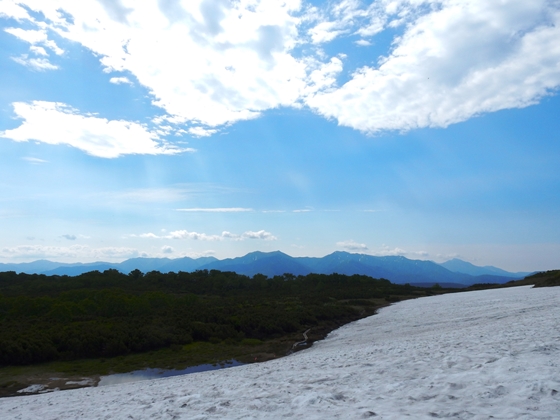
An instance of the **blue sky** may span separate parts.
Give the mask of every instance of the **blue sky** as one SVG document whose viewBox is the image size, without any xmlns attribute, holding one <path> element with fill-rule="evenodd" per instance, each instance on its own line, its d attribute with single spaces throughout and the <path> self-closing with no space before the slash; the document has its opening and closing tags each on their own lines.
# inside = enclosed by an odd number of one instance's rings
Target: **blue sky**
<svg viewBox="0 0 560 420">
<path fill-rule="evenodd" d="M 492 4 L 482 0 L 403 0 L 314 2 L 257 0 L 144 1 L 112 0 L 0 0 L 0 262 L 22 262 L 45 258 L 64 262 L 119 261 L 132 257 L 239 256 L 252 251 L 282 251 L 294 256 L 323 256 L 336 250 L 442 261 L 457 257 L 478 265 L 494 265 L 514 271 L 554 269 L 560 266 L 560 97 L 560 11 L 557 2 L 513 0 Z"/>
</svg>

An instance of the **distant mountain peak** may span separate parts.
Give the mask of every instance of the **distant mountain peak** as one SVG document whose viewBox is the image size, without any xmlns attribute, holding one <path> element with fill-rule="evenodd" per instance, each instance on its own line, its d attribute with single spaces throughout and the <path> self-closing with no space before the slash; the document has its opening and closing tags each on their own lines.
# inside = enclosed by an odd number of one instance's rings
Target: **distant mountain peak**
<svg viewBox="0 0 560 420">
<path fill-rule="evenodd" d="M 250 276 L 260 273 L 271 277 L 288 273 L 296 275 L 337 273 L 347 275 L 365 275 L 376 278 L 384 278 L 396 283 L 423 283 L 427 284 L 440 283 L 452 283 L 465 285 L 483 282 L 503 283 L 512 279 L 525 277 L 493 267 L 479 267 L 455 258 L 439 265 L 432 261 L 420 260 L 410 260 L 403 256 L 378 256 L 340 251 L 336 251 L 323 257 L 291 257 L 280 250 L 270 252 L 255 251 L 239 257 L 220 260 L 213 257 L 204 257 L 196 258 L 184 257 L 172 259 L 168 258 L 132 258 L 119 263 L 107 263 L 103 262 L 82 264 L 69 264 L 57 263 L 44 260 L 33 263 L 11 264 L 0 264 L 0 271 L 11 271 L 52 275 L 79 275 L 92 270 L 103 271 L 110 269 L 116 269 L 126 274 L 137 269 L 145 273 L 152 271 L 169 272 L 190 272 L 198 270 L 214 270 L 231 271 Z"/>
<path fill-rule="evenodd" d="M 515 273 L 509 272 L 499 268 L 492 266 L 477 266 L 471 263 L 457 258 L 452 259 L 440 264 L 439 265 L 453 272 L 466 274 L 474 276 L 488 275 L 501 276 L 509 276 L 513 278 L 521 278 L 531 273 L 523 273 L 525 272 Z"/>
</svg>

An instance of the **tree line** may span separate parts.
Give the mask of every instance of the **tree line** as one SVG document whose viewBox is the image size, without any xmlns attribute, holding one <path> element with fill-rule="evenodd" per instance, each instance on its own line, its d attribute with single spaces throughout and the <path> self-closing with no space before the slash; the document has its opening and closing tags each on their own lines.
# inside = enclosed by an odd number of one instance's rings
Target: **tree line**
<svg viewBox="0 0 560 420">
<path fill-rule="evenodd" d="M 270 278 L 261 274 L 251 277 L 229 272 L 201 270 L 193 272 L 165 273 L 154 271 L 144 274 L 137 269 L 127 275 L 113 269 L 102 272 L 95 271 L 76 276 L 50 276 L 8 272 L 0 273 L 0 365 L 25 365 L 57 360 L 110 357 L 188 344 L 194 341 L 228 342 L 235 343 L 247 338 L 266 340 L 320 325 L 340 325 L 373 314 L 376 306 L 371 299 L 396 301 L 405 296 L 424 296 L 432 291 L 407 285 L 395 285 L 384 279 L 375 279 L 364 275 L 312 274 L 304 276 L 283 275 Z"/>
</svg>

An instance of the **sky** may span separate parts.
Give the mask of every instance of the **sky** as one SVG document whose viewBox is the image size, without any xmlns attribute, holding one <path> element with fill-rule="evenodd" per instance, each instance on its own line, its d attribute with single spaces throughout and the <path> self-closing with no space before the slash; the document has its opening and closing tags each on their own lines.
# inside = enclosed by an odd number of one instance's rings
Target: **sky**
<svg viewBox="0 0 560 420">
<path fill-rule="evenodd" d="M 121 261 L 131 257 L 237 257 L 253 251 L 281 251 L 293 256 L 323 256 L 338 250 L 375 255 L 397 255 L 440 262 L 453 258 L 514 271 L 560 269 L 560 15 L 558 0 L 472 0 L 284 1 L 266 0 L 142 0 L 0 0 L 0 262 L 23 262 L 45 259 L 63 262 Z"/>
</svg>

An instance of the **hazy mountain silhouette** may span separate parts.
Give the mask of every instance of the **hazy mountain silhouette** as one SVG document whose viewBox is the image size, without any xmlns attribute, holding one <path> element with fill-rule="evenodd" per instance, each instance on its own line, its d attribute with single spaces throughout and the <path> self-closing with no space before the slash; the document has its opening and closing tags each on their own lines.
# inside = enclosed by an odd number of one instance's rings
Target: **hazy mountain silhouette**
<svg viewBox="0 0 560 420">
<path fill-rule="evenodd" d="M 279 251 L 265 253 L 256 251 L 241 257 L 219 260 L 213 257 L 190 258 L 186 257 L 174 259 L 164 258 L 134 258 L 118 263 L 109 263 L 99 262 L 83 264 L 65 264 L 42 260 L 30 263 L 12 264 L 0 264 L 0 271 L 11 271 L 52 275 L 66 275 L 75 276 L 89 271 L 115 269 L 127 274 L 136 269 L 145 273 L 150 271 L 171 272 L 205 270 L 233 271 L 237 273 L 252 276 L 259 273 L 270 277 L 287 273 L 295 275 L 304 275 L 312 273 L 325 274 L 337 273 L 348 275 L 359 274 L 379 278 L 385 278 L 395 283 L 404 283 L 430 285 L 437 283 L 441 285 L 470 285 L 476 283 L 504 283 L 510 280 L 524 277 L 526 273 L 510 273 L 495 267 L 479 267 L 457 259 L 440 264 L 431 261 L 413 260 L 400 256 L 386 256 L 382 257 L 344 252 L 335 252 L 324 257 L 292 257 Z"/>
<path fill-rule="evenodd" d="M 531 272 L 509 272 L 493 266 L 476 266 L 468 262 L 456 258 L 439 264 L 439 265 L 453 272 L 468 274 L 472 276 L 492 275 L 495 276 L 513 276 L 517 278 L 523 278 L 533 273 Z"/>
</svg>

